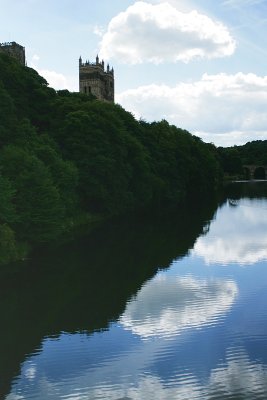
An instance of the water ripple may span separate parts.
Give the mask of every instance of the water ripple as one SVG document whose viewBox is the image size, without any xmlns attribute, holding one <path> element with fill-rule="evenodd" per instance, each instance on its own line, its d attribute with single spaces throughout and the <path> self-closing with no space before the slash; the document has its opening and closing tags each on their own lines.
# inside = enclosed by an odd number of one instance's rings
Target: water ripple
<svg viewBox="0 0 267 400">
<path fill-rule="evenodd" d="M 225 314 L 232 306 L 238 294 L 238 288 L 235 282 L 230 280 L 210 279 L 198 279 L 191 276 L 175 277 L 177 278 L 162 275 L 151 281 L 143 287 L 135 298 L 128 303 L 125 312 L 120 318 L 120 322 L 125 329 L 129 330 L 145 339 L 155 336 L 169 338 L 181 334 L 184 330 L 191 329 L 199 329 L 204 326 L 213 326 L 219 323 L 223 318 Z"/>
</svg>

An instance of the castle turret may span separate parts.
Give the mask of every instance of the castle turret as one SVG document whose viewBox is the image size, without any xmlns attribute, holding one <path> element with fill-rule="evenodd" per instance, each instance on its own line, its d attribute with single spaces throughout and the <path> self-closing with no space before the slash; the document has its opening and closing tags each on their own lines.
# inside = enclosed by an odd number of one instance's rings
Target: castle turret
<svg viewBox="0 0 267 400">
<path fill-rule="evenodd" d="M 10 42 L 6 43 L 0 43 L 0 52 L 3 52 L 14 58 L 21 64 L 24 66 L 26 65 L 25 50 L 26 49 L 22 46 L 15 42 Z"/>
<path fill-rule="evenodd" d="M 86 94 L 92 94 L 98 99 L 103 101 L 114 102 L 114 69 L 110 70 L 109 63 L 107 66 L 107 71 L 105 71 L 105 64 L 103 59 L 100 64 L 99 60 L 99 56 L 97 54 L 95 63 L 91 63 L 87 60 L 84 64 L 80 56 L 79 63 L 79 91 Z"/>
</svg>

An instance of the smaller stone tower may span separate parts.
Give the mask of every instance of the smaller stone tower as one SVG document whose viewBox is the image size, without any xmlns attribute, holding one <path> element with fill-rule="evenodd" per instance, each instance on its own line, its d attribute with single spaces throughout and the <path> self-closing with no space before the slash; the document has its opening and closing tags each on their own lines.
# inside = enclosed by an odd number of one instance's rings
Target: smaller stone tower
<svg viewBox="0 0 267 400">
<path fill-rule="evenodd" d="M 14 58 L 21 64 L 24 66 L 26 65 L 25 52 L 25 48 L 15 42 L 8 42 L 6 43 L 0 43 L 0 52 L 3 52 Z"/>
<path fill-rule="evenodd" d="M 79 90 L 81 93 L 90 94 L 94 95 L 98 99 L 103 101 L 114 102 L 114 70 L 110 68 L 108 63 L 106 71 L 105 69 L 104 61 L 99 62 L 99 58 L 97 55 L 95 63 L 91 63 L 87 60 L 84 64 L 80 56 L 79 63 Z"/>
</svg>

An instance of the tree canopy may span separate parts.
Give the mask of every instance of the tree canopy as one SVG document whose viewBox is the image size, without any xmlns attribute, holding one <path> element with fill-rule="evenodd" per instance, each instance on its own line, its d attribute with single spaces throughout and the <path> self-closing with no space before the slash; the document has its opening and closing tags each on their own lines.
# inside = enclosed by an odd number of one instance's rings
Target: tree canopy
<svg viewBox="0 0 267 400">
<path fill-rule="evenodd" d="M 0 249 L 0 257 L 6 262 L 21 256 L 22 249 L 53 240 L 71 228 L 93 216 L 107 217 L 152 204 L 163 206 L 165 202 L 183 203 L 191 196 L 198 196 L 216 189 L 221 177 L 221 171 L 218 153 L 215 146 L 203 143 L 200 139 L 183 130 L 171 125 L 164 121 L 150 123 L 136 120 L 133 115 L 118 105 L 98 101 L 92 96 L 66 91 L 56 91 L 49 87 L 46 81 L 33 69 L 22 66 L 5 54 L 0 54 L 0 61 L 0 223 L 0 235 L 2 239 Z"/>
<path fill-rule="evenodd" d="M 234 175 L 243 176 L 245 172 L 243 166 L 250 165 L 267 166 L 267 140 L 255 140 L 247 143 L 243 145 L 224 148 L 220 147 L 218 149 L 219 159 L 225 174 L 232 176 Z"/>
</svg>

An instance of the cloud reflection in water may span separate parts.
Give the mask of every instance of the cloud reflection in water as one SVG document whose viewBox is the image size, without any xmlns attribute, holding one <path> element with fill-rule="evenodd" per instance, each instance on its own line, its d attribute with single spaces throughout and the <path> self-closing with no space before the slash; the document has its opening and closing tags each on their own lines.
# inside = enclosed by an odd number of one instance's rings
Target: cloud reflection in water
<svg viewBox="0 0 267 400">
<path fill-rule="evenodd" d="M 171 337 L 179 334 L 185 329 L 196 328 L 200 328 L 205 325 L 212 325 L 217 324 L 231 307 L 237 296 L 238 292 L 238 288 L 235 282 L 231 280 L 211 279 L 197 279 L 191 276 L 177 277 L 170 276 L 163 274 L 159 274 L 156 278 L 146 284 L 139 292 L 136 298 L 131 300 L 127 305 L 125 312 L 120 318 L 120 322 L 125 329 L 129 330 L 145 339 L 156 336 L 163 337 Z"/>
<path fill-rule="evenodd" d="M 240 348 L 240 353 L 236 354 L 237 359 L 228 359 L 225 365 L 219 368 L 212 370 L 206 384 L 201 383 L 195 376 L 189 373 L 177 378 L 176 384 L 169 386 L 164 385 L 159 376 L 153 375 L 145 376 L 138 381 L 138 386 L 126 389 L 115 389 L 115 391 L 97 392 L 98 397 L 92 398 L 108 398 L 111 400 L 123 399 L 126 393 L 127 399 L 136 400 L 146 399 L 147 400 L 183 400 L 187 399 L 194 400 L 206 400 L 228 398 L 239 399 L 256 399 L 254 393 L 263 393 L 258 399 L 265 399 L 264 394 L 267 394 L 267 371 L 266 366 L 252 362 L 244 351 Z"/>
<path fill-rule="evenodd" d="M 265 208 L 266 206 L 266 200 L 249 200 L 247 199 L 240 202 L 240 206 L 236 207 L 228 207 L 228 209 L 219 210 L 216 219 L 216 223 L 211 224 L 209 234 L 198 238 L 192 253 L 203 258 L 206 264 L 219 263 L 226 265 L 232 263 L 236 263 L 244 265 L 250 265 L 262 261 L 267 260 L 267 213 Z"/>
</svg>

